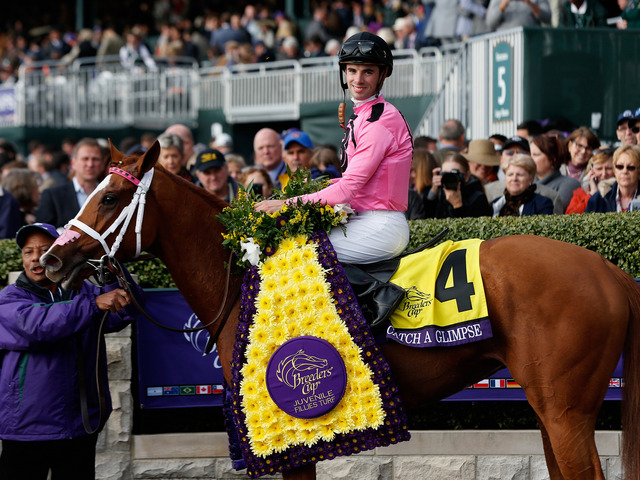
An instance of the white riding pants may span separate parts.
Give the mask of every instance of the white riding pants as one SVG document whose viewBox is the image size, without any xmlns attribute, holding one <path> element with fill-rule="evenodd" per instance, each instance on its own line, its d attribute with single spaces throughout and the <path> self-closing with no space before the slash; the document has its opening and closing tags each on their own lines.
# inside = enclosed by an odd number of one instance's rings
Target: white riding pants
<svg viewBox="0 0 640 480">
<path fill-rule="evenodd" d="M 334 227 L 331 231 L 329 237 L 337 254 L 338 260 L 343 263 L 366 264 L 389 259 L 399 255 L 404 251 L 409 242 L 409 227 L 404 212 L 392 211 L 371 210 L 357 213 L 356 215 L 351 216 L 346 226 L 346 236 L 342 228 Z"/>
</svg>

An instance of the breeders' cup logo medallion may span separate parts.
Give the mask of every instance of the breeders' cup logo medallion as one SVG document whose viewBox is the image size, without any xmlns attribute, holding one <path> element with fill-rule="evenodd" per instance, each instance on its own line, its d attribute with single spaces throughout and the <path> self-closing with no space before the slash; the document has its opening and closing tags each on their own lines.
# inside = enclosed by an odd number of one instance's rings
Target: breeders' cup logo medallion
<svg viewBox="0 0 640 480">
<path fill-rule="evenodd" d="M 337 405 L 344 395 L 347 381 L 345 365 L 339 353 L 329 342 L 314 336 L 303 336 L 289 340 L 279 347 L 270 359 L 266 372 L 266 384 L 271 398 L 278 407 L 288 414 L 297 418 L 316 418 L 330 411 Z"/>
<path fill-rule="evenodd" d="M 420 316 L 423 310 L 432 305 L 433 298 L 431 294 L 423 292 L 413 285 L 406 291 L 404 300 L 403 301 L 398 308 L 399 311 L 406 312 L 405 315 L 409 318 Z"/>
</svg>

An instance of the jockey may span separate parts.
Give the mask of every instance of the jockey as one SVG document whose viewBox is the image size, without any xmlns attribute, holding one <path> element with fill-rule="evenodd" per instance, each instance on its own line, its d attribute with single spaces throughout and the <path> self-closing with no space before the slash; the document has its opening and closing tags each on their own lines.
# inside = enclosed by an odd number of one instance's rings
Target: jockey
<svg viewBox="0 0 640 480">
<path fill-rule="evenodd" d="M 409 228 L 404 214 L 408 205 L 409 180 L 413 149 L 412 136 L 409 127 L 400 112 L 382 97 L 382 87 L 385 79 L 392 74 L 393 62 L 391 50 L 383 39 L 369 32 L 360 32 L 346 40 L 339 51 L 340 83 L 344 93 L 349 89 L 354 111 L 346 126 L 344 124 L 344 103 L 340 109 L 340 120 L 345 131 L 342 143 L 342 160 L 343 176 L 333 180 L 329 186 L 313 194 L 303 195 L 302 200 L 325 203 L 334 206 L 338 204 L 349 204 L 356 214 L 349 219 L 345 232 L 339 227 L 333 228 L 329 237 L 341 263 L 363 264 L 372 263 L 392 258 L 403 252 L 409 241 Z M 284 200 L 266 200 L 256 204 L 256 210 L 272 213 L 282 208 Z"/>
</svg>

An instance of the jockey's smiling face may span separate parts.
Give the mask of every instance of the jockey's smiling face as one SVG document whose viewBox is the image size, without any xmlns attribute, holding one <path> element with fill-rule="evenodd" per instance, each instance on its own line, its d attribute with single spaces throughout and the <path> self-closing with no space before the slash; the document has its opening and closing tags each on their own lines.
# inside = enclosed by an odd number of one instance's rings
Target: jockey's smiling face
<svg viewBox="0 0 640 480">
<path fill-rule="evenodd" d="M 377 65 L 361 64 L 347 64 L 345 70 L 347 83 L 351 96 L 356 100 L 360 101 L 368 99 L 377 93 L 377 87 L 380 75 L 380 67 Z"/>
</svg>

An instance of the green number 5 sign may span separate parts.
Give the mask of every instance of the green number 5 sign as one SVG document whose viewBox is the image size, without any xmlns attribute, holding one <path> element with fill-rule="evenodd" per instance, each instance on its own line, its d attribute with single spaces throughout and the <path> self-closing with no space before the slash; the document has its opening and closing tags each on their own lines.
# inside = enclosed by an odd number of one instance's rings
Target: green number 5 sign
<svg viewBox="0 0 640 480">
<path fill-rule="evenodd" d="M 512 53 L 510 45 L 505 42 L 501 42 L 494 47 L 492 59 L 493 61 L 493 117 L 494 121 L 498 121 L 511 119 L 512 113 Z"/>
</svg>

